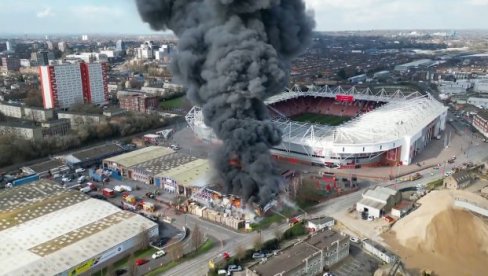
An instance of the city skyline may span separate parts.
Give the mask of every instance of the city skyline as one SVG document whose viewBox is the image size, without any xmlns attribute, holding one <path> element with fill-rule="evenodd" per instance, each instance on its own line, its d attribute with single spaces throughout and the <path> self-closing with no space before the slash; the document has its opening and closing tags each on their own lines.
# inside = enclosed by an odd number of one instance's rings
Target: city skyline
<svg viewBox="0 0 488 276">
<path fill-rule="evenodd" d="M 308 6 L 315 14 L 317 25 L 316 31 L 369 30 L 409 30 L 432 29 L 488 29 L 488 20 L 484 20 L 481 9 L 488 8 L 488 0 L 432 0 L 428 1 L 416 0 L 348 0 L 340 3 L 334 0 L 305 0 Z M 14 1 L 0 0 L 3 8 L 0 12 L 0 33 L 5 34 L 148 34 L 162 33 L 151 30 L 148 25 L 142 22 L 138 14 L 133 0 L 108 0 L 104 1 L 96 0 L 88 0 L 78 3 L 67 4 L 60 0 L 36 0 Z"/>
</svg>

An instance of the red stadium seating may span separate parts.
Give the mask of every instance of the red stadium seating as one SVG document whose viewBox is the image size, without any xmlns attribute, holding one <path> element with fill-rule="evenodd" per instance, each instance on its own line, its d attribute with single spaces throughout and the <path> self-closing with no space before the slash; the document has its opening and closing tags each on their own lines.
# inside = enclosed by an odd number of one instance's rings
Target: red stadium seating
<svg viewBox="0 0 488 276">
<path fill-rule="evenodd" d="M 288 117 L 290 117 L 305 113 L 313 113 L 317 114 L 341 116 L 352 117 L 368 112 L 380 106 L 385 103 L 359 100 L 352 102 L 339 102 L 332 98 L 307 96 L 297 98 L 275 103 L 270 105 L 270 113 L 273 118 L 280 117 L 280 113 Z"/>
</svg>

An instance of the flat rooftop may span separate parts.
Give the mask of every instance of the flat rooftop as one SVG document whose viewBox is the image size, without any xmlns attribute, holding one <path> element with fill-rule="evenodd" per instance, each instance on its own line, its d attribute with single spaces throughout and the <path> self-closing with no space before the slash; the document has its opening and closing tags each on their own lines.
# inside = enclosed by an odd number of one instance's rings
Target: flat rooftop
<svg viewBox="0 0 488 276">
<path fill-rule="evenodd" d="M 207 185 L 209 180 L 211 176 L 211 169 L 210 162 L 205 159 L 197 159 L 187 163 L 180 166 L 175 167 L 167 171 L 162 172 L 155 177 L 162 177 L 169 178 L 177 182 L 177 184 L 187 187 L 203 187 Z"/>
<path fill-rule="evenodd" d="M 64 165 L 60 160 L 55 159 L 35 164 L 29 166 L 31 169 L 38 173 L 45 172 L 55 168 L 57 168 Z"/>
<path fill-rule="evenodd" d="M 279 274 L 283 272 L 288 272 L 302 265 L 305 261 L 305 259 L 313 255 L 320 255 L 320 249 L 325 249 L 327 252 L 331 246 L 335 247 L 336 246 L 331 244 L 337 241 L 348 240 L 347 236 L 343 236 L 335 231 L 327 230 L 318 233 L 312 237 L 304 241 L 282 251 L 278 256 L 274 256 L 268 259 L 268 261 L 263 264 L 258 264 L 248 269 L 255 271 L 260 275 L 266 276 Z"/>
<path fill-rule="evenodd" d="M 105 159 L 106 162 L 116 163 L 127 168 L 161 157 L 169 154 L 174 152 L 173 150 L 165 147 L 155 146 L 148 147 L 137 150 L 127 153 L 113 157 Z"/>
<path fill-rule="evenodd" d="M 174 152 L 151 160 L 141 163 L 137 165 L 132 168 L 133 169 L 141 170 L 153 175 L 156 175 L 161 173 L 167 171 L 185 164 L 196 160 L 197 158 L 193 156 L 178 152 Z"/>
<path fill-rule="evenodd" d="M 68 271 L 81 264 L 121 244 L 125 241 L 140 234 L 143 229 L 149 229 L 156 226 L 156 224 L 139 215 L 121 210 L 107 202 L 91 198 L 79 192 L 65 189 L 52 182 L 46 180 L 42 180 L 34 183 L 1 191 L 0 196 L 0 266 L 4 275 L 54 275 Z"/>
<path fill-rule="evenodd" d="M 73 156 L 79 160 L 82 161 L 90 160 L 90 159 L 117 153 L 123 151 L 123 149 L 119 146 L 115 144 L 106 144 L 102 145 L 83 150 L 72 153 Z"/>
</svg>

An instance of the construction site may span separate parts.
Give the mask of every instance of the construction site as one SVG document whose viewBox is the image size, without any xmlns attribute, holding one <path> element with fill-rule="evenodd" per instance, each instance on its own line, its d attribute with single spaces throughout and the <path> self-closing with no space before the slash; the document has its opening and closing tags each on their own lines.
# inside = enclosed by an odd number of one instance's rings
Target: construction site
<svg viewBox="0 0 488 276">
<path fill-rule="evenodd" d="M 390 246 L 394 253 L 401 257 L 406 267 L 413 275 L 428 272 L 434 275 L 486 275 L 486 260 L 488 260 L 488 200 L 468 191 L 456 190 L 438 190 L 429 193 L 418 201 L 420 207 L 399 221 L 387 232 L 383 234 L 383 238 Z"/>
</svg>

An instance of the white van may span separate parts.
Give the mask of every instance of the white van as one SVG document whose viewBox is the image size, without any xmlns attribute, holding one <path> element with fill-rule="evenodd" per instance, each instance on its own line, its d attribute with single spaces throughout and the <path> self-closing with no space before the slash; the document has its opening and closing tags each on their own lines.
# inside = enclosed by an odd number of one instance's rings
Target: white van
<svg viewBox="0 0 488 276">
<path fill-rule="evenodd" d="M 75 173 L 83 173 L 85 170 L 86 169 L 80 168 L 79 168 L 75 170 Z"/>
<path fill-rule="evenodd" d="M 127 185 L 121 185 L 120 187 L 126 191 L 131 192 L 132 192 L 133 188 Z"/>
<path fill-rule="evenodd" d="M 87 193 L 91 191 L 92 190 L 91 187 L 87 186 L 85 187 L 80 189 L 80 192 Z"/>
<path fill-rule="evenodd" d="M 79 177 L 77 182 L 80 184 L 84 182 L 86 179 L 86 177 L 85 176 L 81 176 Z"/>
<path fill-rule="evenodd" d="M 113 190 L 117 192 L 124 192 L 125 190 L 122 186 L 116 185 L 118 186 L 114 186 Z"/>
</svg>

